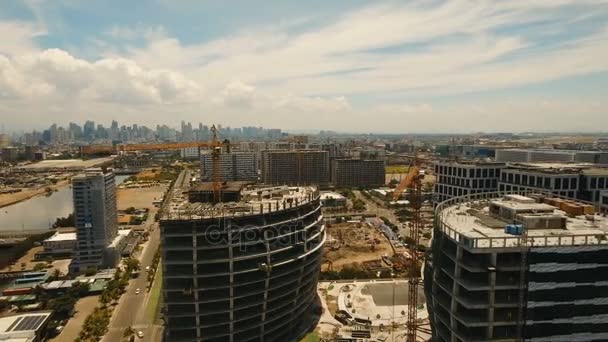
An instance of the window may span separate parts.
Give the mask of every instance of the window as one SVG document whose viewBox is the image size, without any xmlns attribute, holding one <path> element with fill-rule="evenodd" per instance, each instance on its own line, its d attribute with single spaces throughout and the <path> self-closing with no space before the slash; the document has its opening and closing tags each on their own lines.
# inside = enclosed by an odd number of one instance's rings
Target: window
<svg viewBox="0 0 608 342">
<path fill-rule="evenodd" d="M 606 178 L 602 177 L 600 178 L 599 179 L 598 184 L 598 188 L 603 189 L 605 188 L 606 184 L 605 185 L 606 181 Z"/>
<path fill-rule="evenodd" d="M 555 189 L 560 189 L 562 188 L 561 184 L 561 180 L 563 179 L 560 178 L 556 178 L 555 181 Z"/>
<path fill-rule="evenodd" d="M 551 179 L 549 177 L 545 177 L 544 180 L 544 188 L 545 188 L 549 189 L 551 186 Z"/>
<path fill-rule="evenodd" d="M 486 177 L 487 179 L 488 175 L 488 169 L 483 169 L 483 177 Z"/>
<path fill-rule="evenodd" d="M 597 187 L 597 178 L 595 177 L 591 177 L 590 180 L 590 189 L 596 189 Z"/>
<path fill-rule="evenodd" d="M 515 176 L 515 182 L 516 184 L 520 184 L 521 180 L 521 175 L 517 174 Z"/>
</svg>

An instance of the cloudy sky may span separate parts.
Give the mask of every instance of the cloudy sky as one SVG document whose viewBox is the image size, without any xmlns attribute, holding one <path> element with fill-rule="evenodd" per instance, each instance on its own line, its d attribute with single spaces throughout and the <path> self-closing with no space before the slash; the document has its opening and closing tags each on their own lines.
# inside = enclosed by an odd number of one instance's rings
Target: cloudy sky
<svg viewBox="0 0 608 342">
<path fill-rule="evenodd" d="M 152 0 L 148 1 L 2 0 L 0 7 L 0 122 L 8 129 L 43 128 L 54 122 L 61 124 L 92 119 L 105 124 L 116 118 L 121 123 L 178 125 L 181 120 L 237 126 L 252 125 L 297 130 L 329 129 L 358 132 L 580 131 L 608 131 L 608 0 L 553 0 L 341 1 L 314 0 L 302 1 L 260 1 Z"/>
</svg>

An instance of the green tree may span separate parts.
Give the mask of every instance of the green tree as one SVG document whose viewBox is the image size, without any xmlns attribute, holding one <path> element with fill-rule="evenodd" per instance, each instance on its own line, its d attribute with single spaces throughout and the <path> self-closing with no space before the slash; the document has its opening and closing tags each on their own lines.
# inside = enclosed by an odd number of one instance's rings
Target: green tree
<svg viewBox="0 0 608 342">
<path fill-rule="evenodd" d="M 130 326 L 126 328 L 125 329 L 123 332 L 123 339 L 126 341 L 128 341 L 135 333 L 134 329 Z"/>
<path fill-rule="evenodd" d="M 131 272 L 140 270 L 140 262 L 138 259 L 131 257 L 130 257 L 126 259 L 125 258 L 124 262 L 126 266 L 127 273 L 130 274 Z"/>
<path fill-rule="evenodd" d="M 41 271 L 45 269 L 46 269 L 46 264 L 42 263 L 38 263 L 34 266 L 33 270 L 36 271 Z"/>
<path fill-rule="evenodd" d="M 94 267 L 90 267 L 85 271 L 85 275 L 88 276 L 92 276 L 96 274 L 97 272 L 97 271 Z"/>
<path fill-rule="evenodd" d="M 89 293 L 90 288 L 90 284 L 85 282 L 75 282 L 75 284 L 74 282 L 69 290 L 68 288 L 68 295 L 69 295 L 75 298 L 80 298 L 88 295 Z"/>
</svg>

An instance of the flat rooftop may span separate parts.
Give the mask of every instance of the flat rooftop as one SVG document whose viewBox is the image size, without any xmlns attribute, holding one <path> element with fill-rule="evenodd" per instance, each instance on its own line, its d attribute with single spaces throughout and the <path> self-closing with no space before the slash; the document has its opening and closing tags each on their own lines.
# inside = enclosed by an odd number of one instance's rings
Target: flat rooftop
<svg viewBox="0 0 608 342">
<path fill-rule="evenodd" d="M 510 211 L 535 222 L 542 220 L 548 220 L 546 226 L 560 225 L 555 228 L 541 228 L 535 227 L 527 230 L 530 246 L 563 246 L 608 244 L 608 218 L 595 214 L 580 215 L 576 216 L 568 215 L 557 207 L 546 203 L 537 203 L 534 199 L 523 196 L 511 195 L 510 198 L 496 198 L 488 200 L 475 200 L 446 207 L 440 212 L 444 232 L 454 240 L 459 241 L 472 248 L 504 248 L 519 247 L 521 236 L 505 233 L 505 226 L 514 223 L 522 223 L 517 220 L 507 219 L 491 212 L 489 207 L 502 208 L 506 211 Z"/>
<path fill-rule="evenodd" d="M 558 173 L 577 174 L 581 173 L 591 175 L 608 175 L 608 167 L 599 167 L 598 164 L 584 163 L 511 163 L 508 168 L 509 169 L 522 170 L 535 172 L 556 174 Z"/>
<path fill-rule="evenodd" d="M 336 192 L 321 192 L 320 196 L 321 200 L 331 199 L 340 200 L 344 199 L 346 198 L 342 195 Z"/>
<path fill-rule="evenodd" d="M 105 157 L 103 158 L 97 158 L 85 160 L 78 159 L 56 160 L 47 160 L 41 161 L 37 163 L 30 164 L 18 167 L 15 169 L 22 170 L 35 171 L 58 170 L 81 170 L 94 167 L 108 163 L 113 161 L 114 157 Z"/>
<path fill-rule="evenodd" d="M 189 202 L 188 189 L 175 189 L 170 193 L 169 206 L 162 216 L 161 220 L 196 219 L 210 218 L 221 216 L 244 216 L 277 211 L 287 209 L 297 204 L 300 205 L 314 199 L 319 195 L 317 187 L 311 186 L 249 186 L 241 190 L 241 200 L 237 202 L 205 203 L 206 202 Z"/>
<path fill-rule="evenodd" d="M 53 312 L 47 311 L 35 312 L 13 315 L 0 318 L 0 341 L 15 342 L 28 341 L 33 341 L 35 338 L 35 334 L 44 324 L 49 318 L 52 313 Z"/>
<path fill-rule="evenodd" d="M 43 241 L 47 242 L 68 241 L 75 241 L 77 238 L 76 232 L 68 232 L 64 233 L 56 232 L 54 235 Z"/>
<path fill-rule="evenodd" d="M 435 163 L 441 165 L 459 166 L 466 167 L 505 167 L 507 163 L 501 162 L 489 161 L 477 159 L 473 159 L 469 160 L 457 160 L 459 161 L 451 160 L 440 160 Z"/>
</svg>

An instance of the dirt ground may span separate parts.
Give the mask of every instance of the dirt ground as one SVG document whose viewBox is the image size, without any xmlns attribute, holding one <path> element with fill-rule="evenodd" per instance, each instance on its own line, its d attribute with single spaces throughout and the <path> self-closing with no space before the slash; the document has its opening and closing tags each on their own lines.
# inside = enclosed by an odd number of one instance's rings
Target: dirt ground
<svg viewBox="0 0 608 342">
<path fill-rule="evenodd" d="M 37 189 L 24 189 L 20 192 L 11 194 L 0 194 L 0 208 L 14 204 L 28 199 L 36 196 L 46 194 L 46 187 L 42 187 Z M 65 186 L 69 184 L 69 180 L 65 180 L 57 183 L 57 184 L 50 186 L 53 189 L 58 189 Z"/>
<path fill-rule="evenodd" d="M 385 177 L 386 183 L 387 184 L 388 184 L 394 179 L 398 181 L 399 181 L 403 180 L 406 176 L 408 174 L 404 173 L 393 173 L 391 174 L 387 173 Z M 424 178 L 422 182 L 423 182 L 423 190 L 426 183 L 435 184 L 436 180 L 436 176 L 434 175 L 427 174 Z"/>
<path fill-rule="evenodd" d="M 21 263 L 25 263 L 25 270 L 31 270 L 36 264 L 41 262 L 44 263 L 44 261 L 33 261 L 34 255 L 39 252 L 43 251 L 44 248 L 42 246 L 38 246 L 31 249 L 22 257 L 10 267 L 6 267 L 0 270 L 1 272 L 8 271 L 17 271 L 21 270 Z"/>
<path fill-rule="evenodd" d="M 166 187 L 165 185 L 160 185 L 158 186 L 143 188 L 119 189 L 117 192 L 117 202 L 118 210 L 124 210 L 130 207 L 133 207 L 137 209 L 142 208 L 154 208 L 153 201 L 157 199 L 161 199 Z"/>
<path fill-rule="evenodd" d="M 337 240 L 335 245 L 340 245 L 339 250 L 331 250 L 332 242 L 325 244 L 325 258 L 333 262 L 333 269 L 337 271 L 341 270 L 343 266 L 353 263 L 361 263 L 365 261 L 380 259 L 383 254 L 392 255 L 393 253 L 389 243 L 385 237 L 374 228 L 370 227 L 365 223 L 342 223 L 336 224 L 328 225 L 328 234 L 332 237 L 327 240 Z M 379 241 L 375 246 L 375 251 L 372 250 L 370 241 L 373 239 Z M 323 270 L 326 270 L 327 266 L 323 266 Z M 342 237 L 340 240 L 340 231 Z"/>
<path fill-rule="evenodd" d="M 152 180 L 156 178 L 160 173 L 160 168 L 156 169 L 150 169 L 144 170 L 138 173 L 135 177 L 139 180 Z"/>
<path fill-rule="evenodd" d="M 51 342 L 55 342 L 74 341 L 78 336 L 82 328 L 84 322 L 87 316 L 93 312 L 94 308 L 98 306 L 99 302 L 99 296 L 90 296 L 80 299 L 75 305 L 75 313 L 73 317 L 69 319 L 67 323 L 59 335 L 54 338 L 49 340 Z"/>
</svg>

